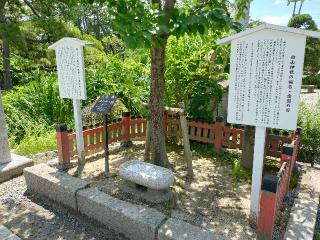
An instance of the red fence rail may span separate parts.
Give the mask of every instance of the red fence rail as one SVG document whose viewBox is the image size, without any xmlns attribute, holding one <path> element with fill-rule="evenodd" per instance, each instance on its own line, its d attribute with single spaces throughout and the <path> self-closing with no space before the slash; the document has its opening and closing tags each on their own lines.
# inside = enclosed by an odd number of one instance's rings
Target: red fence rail
<svg viewBox="0 0 320 240">
<path fill-rule="evenodd" d="M 217 121 L 213 123 L 207 123 L 190 120 L 188 122 L 190 140 L 205 143 L 213 144 L 215 149 L 220 150 L 223 148 L 236 149 L 242 149 L 244 131 L 243 129 L 230 126 L 225 126 L 221 118 L 217 118 Z M 109 136 L 108 142 L 111 143 L 119 141 L 125 142 L 135 138 L 141 138 L 146 136 L 146 132 L 147 120 L 140 118 L 130 118 L 130 114 L 124 112 L 122 119 L 108 124 Z M 76 133 L 67 133 L 67 126 L 63 124 L 57 127 L 57 134 L 58 154 L 60 162 L 69 163 L 71 158 L 77 154 L 76 149 Z M 103 126 L 97 126 L 83 131 L 85 150 L 87 155 L 93 152 L 101 151 L 103 146 Z M 282 145 L 286 143 L 291 143 L 293 137 L 269 134 L 268 133 L 266 141 L 266 154 L 270 156 L 280 157 Z M 180 124 L 179 119 L 166 116 L 165 120 L 166 130 L 167 137 L 181 137 Z"/>
<path fill-rule="evenodd" d="M 282 146 L 281 159 L 281 167 L 277 175 L 266 175 L 263 177 L 261 193 L 260 200 L 260 209 L 258 222 L 257 229 L 257 234 L 259 239 L 272 239 L 273 231 L 276 218 L 279 207 L 282 205 L 284 197 L 288 190 L 291 177 L 294 165 L 295 165 L 299 149 L 300 142 L 300 138 L 299 133 L 295 133 L 293 141 L 289 144 L 285 144 Z"/>
</svg>

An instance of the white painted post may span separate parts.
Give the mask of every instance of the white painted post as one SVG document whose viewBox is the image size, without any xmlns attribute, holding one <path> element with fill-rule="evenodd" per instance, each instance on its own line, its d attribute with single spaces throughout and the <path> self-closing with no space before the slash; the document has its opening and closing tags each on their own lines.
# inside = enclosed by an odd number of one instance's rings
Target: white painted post
<svg viewBox="0 0 320 240">
<path fill-rule="evenodd" d="M 265 150 L 266 128 L 264 127 L 258 127 L 257 125 L 256 129 L 255 134 L 254 157 L 252 173 L 252 183 L 251 198 L 250 219 L 252 223 L 256 223 L 257 221 L 257 217 L 259 216 L 259 212 L 260 206 L 259 207 L 260 200 L 260 196 L 262 179 L 263 169 Z"/>
<path fill-rule="evenodd" d="M 73 100 L 74 116 L 75 122 L 76 138 L 77 146 L 77 150 L 78 156 L 81 161 L 82 165 L 84 163 L 85 159 L 84 145 L 83 132 L 83 128 L 81 114 L 81 105 L 80 100 L 74 99 Z"/>
<path fill-rule="evenodd" d="M 6 125 L 5 116 L 4 114 L 2 101 L 1 90 L 0 91 L 0 164 L 2 164 L 7 163 L 11 161 L 11 157 L 9 145 L 7 130 Z"/>
</svg>

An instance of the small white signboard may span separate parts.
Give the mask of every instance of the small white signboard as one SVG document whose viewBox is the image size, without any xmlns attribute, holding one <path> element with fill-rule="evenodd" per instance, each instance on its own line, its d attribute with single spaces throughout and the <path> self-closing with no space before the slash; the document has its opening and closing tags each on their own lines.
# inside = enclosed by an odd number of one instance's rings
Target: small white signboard
<svg viewBox="0 0 320 240">
<path fill-rule="evenodd" d="M 232 123 L 256 126 L 253 169 L 252 170 L 251 214 L 251 220 L 256 221 L 259 214 L 259 206 L 263 166 L 266 132 L 266 127 L 293 130 L 297 128 L 297 122 L 300 92 L 306 40 L 306 36 L 313 37 L 320 37 L 320 33 L 316 32 L 267 24 L 263 24 L 259 26 L 220 40 L 216 43 L 222 44 L 231 42 L 231 49 L 230 76 L 228 107 L 228 122 Z"/>
<path fill-rule="evenodd" d="M 49 49 L 54 49 L 56 52 L 56 58 L 58 74 L 59 93 L 61 98 L 65 98 L 83 100 L 87 99 L 86 93 L 86 89 L 85 74 L 83 46 L 87 45 L 89 44 L 85 42 L 74 38 L 63 38 L 57 42 L 49 47 Z"/>
<path fill-rule="evenodd" d="M 58 41 L 49 47 L 49 49 L 54 49 L 56 52 L 56 57 L 58 76 L 59 93 L 61 98 L 68 98 L 73 99 L 74 115 L 76 132 L 77 144 L 77 148 L 78 156 L 80 164 L 84 164 L 85 158 L 82 121 L 81 116 L 81 105 L 80 100 L 84 100 L 87 98 L 86 93 L 85 72 L 83 47 L 87 45 L 93 45 L 87 42 L 74 38 L 63 38 Z"/>
</svg>

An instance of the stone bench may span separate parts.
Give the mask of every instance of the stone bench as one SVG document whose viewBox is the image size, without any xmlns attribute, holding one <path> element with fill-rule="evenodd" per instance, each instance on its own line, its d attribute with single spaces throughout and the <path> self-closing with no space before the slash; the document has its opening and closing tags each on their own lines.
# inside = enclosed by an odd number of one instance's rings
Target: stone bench
<svg viewBox="0 0 320 240">
<path fill-rule="evenodd" d="M 314 91 L 316 87 L 315 85 L 302 85 L 301 89 L 302 88 L 303 89 L 307 89 L 308 91 L 308 93 L 314 93 Z"/>
<path fill-rule="evenodd" d="M 171 199 L 173 195 L 169 188 L 174 182 L 174 176 L 171 170 L 158 166 L 148 163 L 136 160 L 131 160 L 124 163 L 120 165 L 119 173 L 120 177 L 124 180 L 124 184 L 121 187 L 123 191 L 128 192 L 137 196 L 149 202 L 156 203 L 167 201 Z"/>
</svg>

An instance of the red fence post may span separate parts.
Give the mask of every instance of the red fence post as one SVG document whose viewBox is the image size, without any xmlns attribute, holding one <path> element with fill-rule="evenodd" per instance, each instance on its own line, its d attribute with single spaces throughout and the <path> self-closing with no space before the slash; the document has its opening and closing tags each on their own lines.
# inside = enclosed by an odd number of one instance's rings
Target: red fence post
<svg viewBox="0 0 320 240">
<path fill-rule="evenodd" d="M 121 147 L 129 147 L 133 144 L 131 140 L 130 139 L 130 126 L 131 116 L 130 112 L 123 112 L 122 114 L 122 118 L 121 122 L 122 126 L 122 134 L 121 139 L 122 137 L 121 143 Z"/>
<path fill-rule="evenodd" d="M 56 133 L 57 143 L 58 153 L 59 163 L 62 164 L 66 164 L 70 163 L 69 143 L 68 138 L 68 132 L 67 125 L 65 124 L 58 124 L 56 127 Z"/>
<path fill-rule="evenodd" d="M 263 177 L 262 185 L 262 189 L 260 199 L 260 208 L 257 225 L 256 231 L 257 235 L 257 239 L 266 240 L 272 239 L 274 224 L 276 218 L 277 206 L 277 192 L 279 177 L 272 175 L 267 175 Z"/>
<path fill-rule="evenodd" d="M 216 117 L 215 128 L 215 133 L 214 144 L 214 148 L 219 151 L 222 150 L 223 137 L 224 125 L 223 118 L 221 117 Z"/>
<path fill-rule="evenodd" d="M 281 151 L 280 168 L 284 162 L 286 162 L 291 159 L 293 154 L 294 146 L 293 144 L 283 144 Z"/>
</svg>

